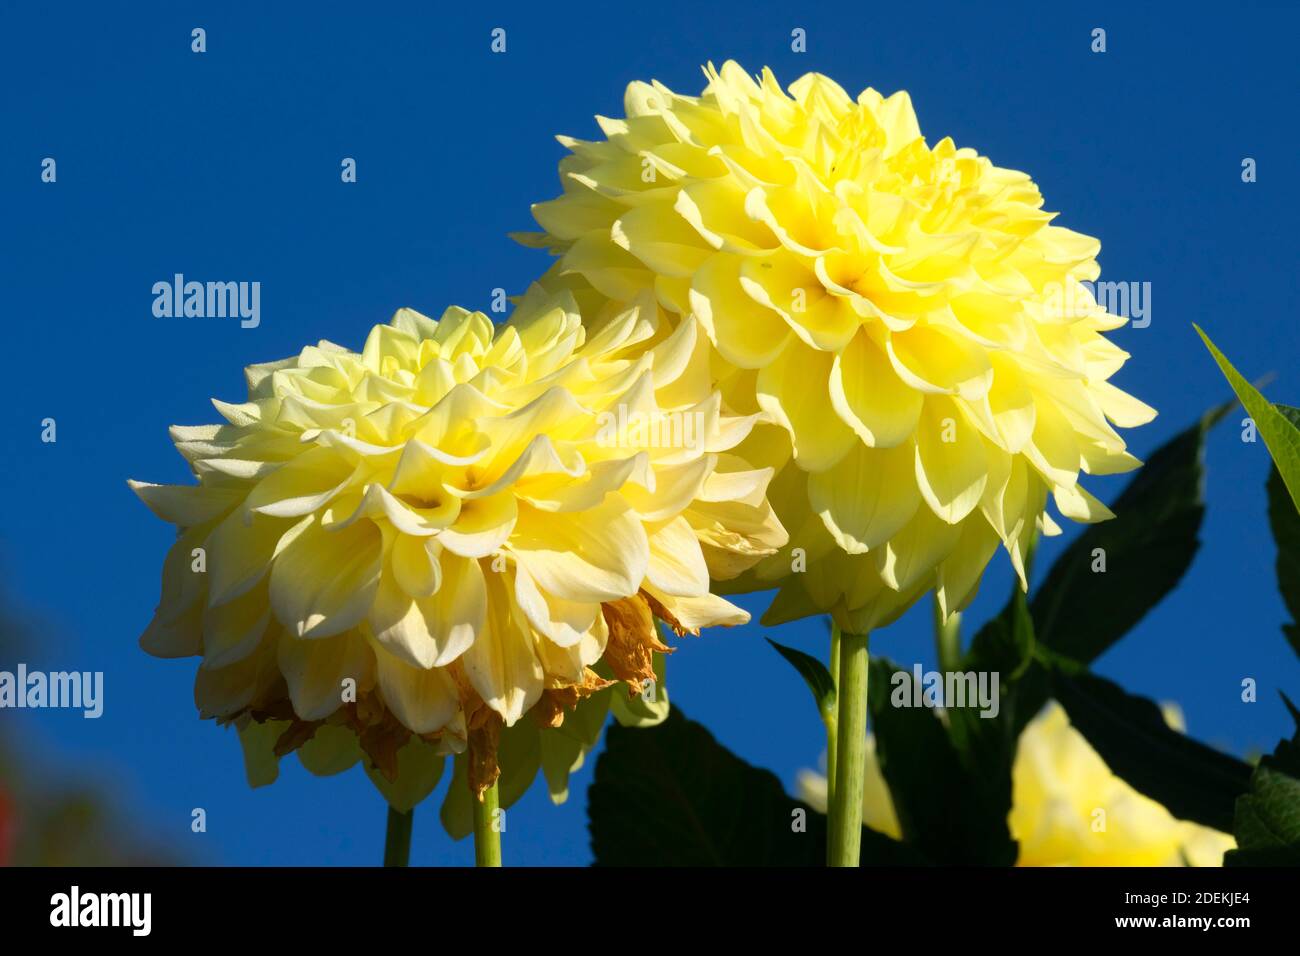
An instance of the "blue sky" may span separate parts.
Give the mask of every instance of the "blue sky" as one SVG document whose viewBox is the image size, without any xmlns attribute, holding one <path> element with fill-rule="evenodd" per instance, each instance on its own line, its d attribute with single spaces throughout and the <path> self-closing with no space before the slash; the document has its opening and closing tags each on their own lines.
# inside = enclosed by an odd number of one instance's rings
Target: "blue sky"
<svg viewBox="0 0 1300 956">
<path fill-rule="evenodd" d="M 201 862 L 259 864 L 374 863 L 381 852 L 384 806 L 361 772 L 319 781 L 290 762 L 273 788 L 248 790 L 235 737 L 197 719 L 191 697 L 192 662 L 155 661 L 135 646 L 157 600 L 159 564 L 172 532 L 135 501 L 124 480 L 185 481 L 187 471 L 167 440 L 166 426 L 214 421 L 209 397 L 241 401 L 243 365 L 282 357 L 321 337 L 359 348 L 369 327 L 405 304 L 436 316 L 448 303 L 486 309 L 494 287 L 517 293 L 549 260 L 508 241 L 506 231 L 532 228 L 528 205 L 556 193 L 557 133 L 595 136 L 594 114 L 619 115 L 626 82 L 652 78 L 697 93 L 702 63 L 735 58 L 753 72 L 769 64 L 784 84 L 815 69 L 850 89 L 909 90 L 930 143 L 946 135 L 1036 179 L 1062 224 L 1101 238 L 1103 279 L 1152 283 L 1151 326 L 1114 333 L 1133 358 L 1116 381 L 1161 411 L 1156 423 L 1130 434 L 1133 451 L 1143 457 L 1227 392 L 1190 325 L 1198 321 L 1249 378 L 1276 370 L 1268 396 L 1300 405 L 1294 224 L 1300 217 L 1294 120 L 1296 9 L 1248 2 L 1211 16 L 1182 6 L 1153 11 L 1120 4 L 927 5 L 719 3 L 467 5 L 324 4 L 302 13 L 279 4 L 140 3 L 114 9 L 31 3 L 0 18 L 0 97 L 7 147 L 0 151 L 0 279 L 9 358 L 0 417 L 6 516 L 0 560 L 6 592 L 31 621 L 25 658 L 33 667 L 106 671 L 106 714 L 97 722 L 58 712 L 0 714 L 40 772 L 98 779 L 154 838 Z M 1275 690 L 1300 691 L 1300 667 L 1284 642 L 1265 512 L 1266 451 L 1228 422 L 1209 441 L 1205 545 L 1183 585 L 1097 666 L 1133 691 L 1182 703 L 1191 733 L 1239 753 L 1268 748 L 1289 728 Z M 788 784 L 821 753 L 821 728 L 804 688 L 753 625 L 692 640 L 668 665 L 672 698 L 742 757 L 772 769 Z M 560 809 L 535 789 L 508 818 L 507 863 L 588 863 L 584 806 L 591 761 Z M 261 326 L 249 330 L 230 320 L 154 318 L 150 287 L 180 271 L 192 278 L 261 281 Z M 451 844 L 434 817 L 445 784 L 417 814 L 413 863 L 470 862 L 469 843 Z M 899 662 L 932 661 L 929 610 L 923 605 L 872 642 Z M 976 624 L 1003 604 L 1011 576 L 1000 555 L 967 619 Z M 824 627 L 814 620 L 771 636 L 824 656 Z M 1260 703 L 1240 703 L 1241 678 L 1260 681 Z M 189 832 L 190 808 L 207 809 L 208 833 Z M 357 159 L 358 183 L 340 183 L 342 158 Z M 507 29 L 507 53 L 489 52 L 492 28 Z M 43 418 L 57 419 L 58 443 L 39 442 Z M 207 29 L 207 53 L 190 52 L 191 28 Z M 40 182 L 42 158 L 57 159 L 57 184 Z M 1107 29 L 1107 52 L 1090 52 L 1092 28 Z M 1258 182 L 1241 182 L 1242 158 L 1257 159 Z M 790 51 L 792 29 L 806 30 L 807 53 Z M 1123 478 L 1093 484 L 1107 500 Z"/>
</svg>

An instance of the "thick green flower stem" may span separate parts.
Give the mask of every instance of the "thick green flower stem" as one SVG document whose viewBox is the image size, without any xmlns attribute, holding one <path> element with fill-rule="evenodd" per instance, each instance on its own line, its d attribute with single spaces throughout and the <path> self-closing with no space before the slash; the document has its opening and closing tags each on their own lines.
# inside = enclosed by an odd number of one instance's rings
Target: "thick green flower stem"
<svg viewBox="0 0 1300 956">
<path fill-rule="evenodd" d="M 829 799 L 828 862 L 830 866 L 851 867 L 859 865 L 863 808 L 868 680 L 868 635 L 843 633 L 840 638 L 837 737 L 834 795 Z"/>
<path fill-rule="evenodd" d="M 832 801 L 835 790 L 837 763 L 837 744 L 838 706 L 837 701 L 832 701 L 822 714 L 827 736 L 827 805 Z M 830 665 L 829 670 L 833 686 L 838 690 L 839 680 L 839 662 L 841 635 L 839 625 L 832 620 L 831 625 L 831 638 L 829 660 Z"/>
<path fill-rule="evenodd" d="M 933 600 L 934 628 L 940 670 L 944 672 L 952 672 L 959 669 L 961 657 L 961 615 L 955 611 L 945 622 L 937 595 Z"/>
<path fill-rule="evenodd" d="M 473 814 L 475 857 L 476 867 L 502 867 L 501 841 L 500 832 L 497 827 L 497 812 L 499 808 L 499 795 L 498 784 L 494 782 L 482 795 L 482 800 L 473 800 Z"/>
<path fill-rule="evenodd" d="M 384 862 L 384 867 L 408 867 L 413 823 L 414 808 L 404 813 L 397 810 L 390 805 L 388 809 Z"/>
</svg>

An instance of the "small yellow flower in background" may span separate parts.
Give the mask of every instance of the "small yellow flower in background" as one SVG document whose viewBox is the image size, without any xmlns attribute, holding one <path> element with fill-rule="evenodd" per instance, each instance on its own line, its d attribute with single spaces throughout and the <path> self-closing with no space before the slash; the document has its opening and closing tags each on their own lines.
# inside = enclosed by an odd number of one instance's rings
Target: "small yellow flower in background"
<svg viewBox="0 0 1300 956">
<path fill-rule="evenodd" d="M 1221 866 L 1224 853 L 1236 846 L 1231 836 L 1200 825 L 1176 819 L 1160 804 L 1141 794 L 1114 774 L 1081 734 L 1071 726 L 1063 708 L 1053 701 L 1021 732 L 1012 773 L 1012 807 L 1008 819 L 1011 835 L 1019 844 L 1018 866 Z M 901 838 L 901 829 L 872 744 L 868 746 L 867 779 L 864 791 L 864 824 L 895 839 Z M 806 770 L 797 779 L 801 798 L 817 809 L 824 810 L 826 802 L 825 778 Z M 1181 717 L 1166 711 L 1170 724 L 1181 730 Z"/>
<path fill-rule="evenodd" d="M 1025 554 L 1035 530 L 1060 533 L 1044 506 L 1050 492 L 1062 516 L 1089 523 L 1111 515 L 1079 482 L 1079 475 L 1124 472 L 1138 465 L 1113 427 L 1141 426 L 1156 412 L 1107 382 L 1128 356 L 1102 335 L 1127 321 L 1104 311 L 1084 283 L 1098 278 L 1098 241 L 1054 224 L 1033 181 L 945 138 L 927 147 L 906 92 L 886 97 L 869 88 L 854 99 L 828 77 L 807 73 L 784 92 L 769 69 L 756 80 L 730 62 L 707 70 L 708 86 L 700 97 L 680 95 L 657 83 L 632 82 L 625 95 L 626 119 L 598 118 L 605 141 L 560 140 L 573 152 L 559 164 L 564 195 L 533 207 L 544 233 L 519 237 L 561 257 L 541 284 L 616 303 L 653 295 L 671 324 L 698 324 L 712 348 L 711 372 L 731 410 L 766 416 L 739 454 L 781 469 L 770 494 L 794 547 L 759 564 L 736 587 L 782 587 L 764 622 L 774 624 L 829 610 L 844 629 L 860 634 L 887 623 L 932 587 L 946 616 L 969 602 L 998 543 L 1002 543 L 1023 583 Z"/>
<path fill-rule="evenodd" d="M 1134 790 L 1112 772 L 1079 732 L 1071 726 L 1063 708 L 1053 702 L 1023 732 L 1013 770 L 1013 807 L 1008 820 L 1013 837 L 1020 843 L 1019 865 L 1132 866 L 1164 866 L 1168 865 L 1221 866 L 1224 853 L 1236 846 L 1232 836 L 1193 823 L 1177 820 L 1161 805 Z"/>
<path fill-rule="evenodd" d="M 707 358 L 689 325 L 643 349 L 650 326 L 637 302 L 582 323 L 574 300 L 534 288 L 502 328 L 481 314 L 451 307 L 438 322 L 405 308 L 371 332 L 360 355 L 325 341 L 290 359 L 248 368 L 249 398 L 241 405 L 213 402 L 227 424 L 172 428 L 171 434 L 199 484 L 176 486 L 130 483 L 147 505 L 181 532 L 164 565 L 161 603 L 140 644 L 157 657 L 202 656 L 194 693 L 202 717 L 277 728 L 276 754 L 350 731 L 385 778 L 397 776 L 398 751 L 416 737 L 446 752 L 470 751 L 471 785 L 480 790 L 495 781 L 497 736 L 527 713 L 542 727 L 556 727 L 578 703 L 611 683 L 592 670 L 599 660 L 634 692 L 653 677 L 657 617 L 679 634 L 746 622 L 747 613 L 710 593 L 710 577 L 732 577 L 782 546 L 786 536 L 763 496 L 772 470 L 752 468 L 730 451 L 747 436 L 755 419 L 725 414 L 699 363 Z"/>
<path fill-rule="evenodd" d="M 863 796 L 863 825 L 895 839 L 902 839 L 901 828 L 888 786 L 882 774 L 876 752 L 874 736 L 868 734 L 866 745 L 865 774 Z M 797 781 L 800 798 L 819 812 L 825 813 L 827 808 L 827 781 L 825 777 L 811 770 L 800 771 Z"/>
</svg>

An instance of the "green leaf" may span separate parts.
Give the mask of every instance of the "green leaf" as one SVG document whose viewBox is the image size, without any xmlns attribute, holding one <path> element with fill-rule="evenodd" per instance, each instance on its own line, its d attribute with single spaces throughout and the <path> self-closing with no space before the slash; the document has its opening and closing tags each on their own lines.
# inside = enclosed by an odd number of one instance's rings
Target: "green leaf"
<svg viewBox="0 0 1300 956">
<path fill-rule="evenodd" d="M 443 772 L 444 759 L 435 746 L 413 735 L 397 753 L 398 771 L 397 779 L 391 782 L 365 762 L 365 771 L 374 785 L 393 808 L 403 813 L 408 812 L 425 799 L 436 786 Z"/>
<path fill-rule="evenodd" d="M 1005 807 L 1000 793 L 986 783 L 986 771 L 965 765 L 934 708 L 912 705 L 912 676 L 884 658 L 872 659 L 868 702 L 882 774 L 888 784 L 905 841 L 929 859 L 946 864 L 1013 865 L 1019 852 L 1007 826 L 1008 798 Z"/>
<path fill-rule="evenodd" d="M 1059 556 L 1030 604 L 1042 659 L 1061 656 L 1087 665 L 1128 632 L 1177 584 L 1191 563 L 1199 544 L 1198 535 L 1204 512 L 1202 494 L 1204 437 L 1209 428 L 1227 411 L 1227 407 L 1214 410 L 1157 450 L 1137 473 L 1111 507 L 1117 517 L 1089 527 Z M 1093 571 L 1098 548 L 1104 554 L 1105 572 Z"/>
<path fill-rule="evenodd" d="M 661 653 L 653 655 L 654 683 L 644 685 L 642 694 L 631 694 L 626 686 L 619 684 L 610 689 L 611 711 L 619 725 L 629 727 L 650 727 L 658 725 L 666 718 L 670 710 L 670 701 L 665 681 L 666 655 Z"/>
<path fill-rule="evenodd" d="M 312 737 L 297 749 L 296 753 L 303 766 L 315 776 L 328 776 L 344 772 L 364 758 L 355 732 L 349 728 L 341 725 L 326 724 L 318 727 Z"/>
<path fill-rule="evenodd" d="M 1226 854 L 1224 865 L 1300 865 L 1300 715 L 1284 696 L 1298 729 L 1291 739 L 1282 741 L 1272 755 L 1263 758 L 1252 775 L 1249 793 L 1241 797 L 1236 803 L 1235 834 L 1239 849 Z"/>
<path fill-rule="evenodd" d="M 543 751 L 541 737 L 544 733 L 530 717 L 526 716 L 511 727 L 504 728 L 500 734 L 497 753 L 500 774 L 497 781 L 499 805 L 502 809 L 509 808 L 525 794 L 537 776 L 542 764 Z M 457 754 L 453 761 L 453 775 L 440 810 L 440 819 L 446 832 L 456 841 L 472 833 L 472 796 L 469 789 L 466 754 Z M 547 785 L 553 788 L 556 777 L 551 777 Z M 556 792 L 552 789 L 553 800 Z"/>
<path fill-rule="evenodd" d="M 454 840 L 460 840 L 468 836 L 473 830 L 473 798 L 469 789 L 467 763 L 467 757 L 463 753 L 455 756 L 453 760 L 453 774 L 438 815 L 445 831 Z"/>
<path fill-rule="evenodd" d="M 598 692 L 578 702 L 574 709 L 566 713 L 560 727 L 542 729 L 539 735 L 541 768 L 553 803 L 559 804 L 568 799 L 570 774 L 580 768 L 587 752 L 595 746 L 610 710 L 613 694 L 624 694 L 621 684 Z"/>
<path fill-rule="evenodd" d="M 1259 433 L 1269 450 L 1285 484 L 1294 505 L 1300 510 L 1300 429 L 1294 421 L 1272 404 L 1238 372 L 1202 330 L 1194 326 L 1247 412 L 1254 421 Z"/>
<path fill-rule="evenodd" d="M 267 721 L 259 723 L 250 719 L 238 733 L 243 753 L 246 777 L 251 788 L 256 788 L 273 784 L 278 777 L 279 761 L 274 752 L 275 742 L 289 725 L 289 721 Z"/>
<path fill-rule="evenodd" d="M 662 724 L 645 730 L 611 726 L 588 796 L 589 826 L 596 866 L 820 866 L 826 861 L 826 819 L 806 805 L 787 796 L 774 774 L 745 763 L 719 744 L 704 727 L 686 718 L 676 706 Z M 863 865 L 917 865 L 925 861 L 905 845 L 864 827 L 862 857 Z"/>
<path fill-rule="evenodd" d="M 1269 520 L 1277 547 L 1276 572 L 1279 589 L 1292 620 L 1283 626 L 1284 633 L 1293 650 L 1300 656 L 1300 581 L 1300 513 L 1295 506 L 1276 466 L 1273 466 L 1267 483 Z M 1279 405 L 1277 410 L 1294 423 L 1300 426 L 1300 409 Z"/>
<path fill-rule="evenodd" d="M 1132 695 L 1108 680 L 1086 673 L 1068 675 L 1059 670 L 1052 672 L 1052 695 L 1065 707 L 1072 725 L 1081 732 L 1111 770 L 1134 788 L 1166 807 L 1172 815 L 1226 832 L 1232 832 L 1235 802 L 1250 786 L 1251 767 L 1241 761 L 1198 742 L 1169 727 L 1159 707 L 1148 699 Z"/>
<path fill-rule="evenodd" d="M 827 667 L 814 657 L 796 649 L 776 642 L 768 638 L 768 643 L 801 675 L 812 694 L 819 713 L 824 721 L 832 719 L 836 708 L 837 694 L 834 681 Z"/>
<path fill-rule="evenodd" d="M 980 629 L 962 660 L 962 669 L 967 672 L 999 674 L 1000 705 L 997 717 L 981 717 L 976 708 L 953 708 L 947 713 L 949 734 L 968 772 L 974 775 L 989 804 L 988 814 L 1005 820 L 1012 807 L 1012 772 L 1020 734 L 1028 722 L 1042 709 L 1048 698 L 1046 668 L 1033 657 L 1036 645 L 1033 623 L 1024 592 L 1014 584 L 1012 596 L 1002 612 Z"/>
<path fill-rule="evenodd" d="M 539 732 L 540 762 L 542 771 L 552 803 L 558 805 L 567 801 L 569 790 L 569 776 L 581 766 L 584 758 L 584 752 L 580 743 L 572 737 L 563 735 L 552 729 L 544 729 Z"/>
</svg>

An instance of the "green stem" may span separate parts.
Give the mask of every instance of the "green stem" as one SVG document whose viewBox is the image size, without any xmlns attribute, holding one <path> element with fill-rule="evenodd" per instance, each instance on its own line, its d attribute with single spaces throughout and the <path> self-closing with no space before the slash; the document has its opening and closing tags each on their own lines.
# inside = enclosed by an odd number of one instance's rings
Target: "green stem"
<svg viewBox="0 0 1300 956">
<path fill-rule="evenodd" d="M 499 795 L 498 786 L 496 782 L 482 794 L 482 800 L 473 800 L 473 825 L 476 867 L 500 867 L 502 863 L 500 831 L 496 828 L 499 805 Z"/>
<path fill-rule="evenodd" d="M 959 669 L 961 657 L 960 637 L 961 617 L 960 612 L 955 612 L 944 622 L 937 595 L 933 600 L 934 630 L 940 670 L 946 672 L 952 672 Z"/>
<path fill-rule="evenodd" d="M 837 700 L 822 714 L 827 736 L 827 806 L 831 804 L 835 792 L 837 768 L 838 706 Z M 832 621 L 831 626 L 831 639 L 829 659 L 831 680 L 838 692 L 840 667 L 839 663 L 841 636 L 839 625 Z"/>
<path fill-rule="evenodd" d="M 868 679 L 868 634 L 841 634 L 838 698 L 838 731 L 836 777 L 833 797 L 829 803 L 828 862 L 830 866 L 845 867 L 858 866 L 860 854 L 865 766 Z"/>
<path fill-rule="evenodd" d="M 388 810 L 384 858 L 384 867 L 407 867 L 409 861 L 414 809 L 403 813 L 389 805 Z"/>
</svg>

